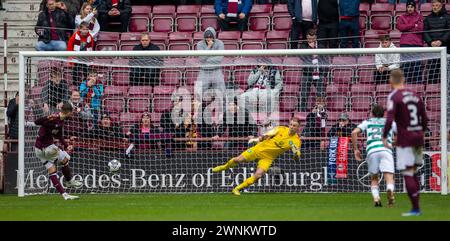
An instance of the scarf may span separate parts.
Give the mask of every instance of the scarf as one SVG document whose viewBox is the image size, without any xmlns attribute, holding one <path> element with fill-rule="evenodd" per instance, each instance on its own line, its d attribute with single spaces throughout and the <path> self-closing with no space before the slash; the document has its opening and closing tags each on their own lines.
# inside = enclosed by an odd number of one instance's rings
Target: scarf
<svg viewBox="0 0 450 241">
<path fill-rule="evenodd" d="M 229 0 L 228 3 L 228 11 L 227 16 L 230 17 L 237 17 L 238 5 L 238 0 Z"/>
<path fill-rule="evenodd" d="M 82 41 L 81 37 L 78 31 L 77 33 L 76 31 L 75 36 L 74 47 L 74 51 L 93 51 L 92 44 L 91 44 L 93 40 L 91 35 L 89 33 L 87 37 L 86 36 L 86 41 Z"/>
</svg>

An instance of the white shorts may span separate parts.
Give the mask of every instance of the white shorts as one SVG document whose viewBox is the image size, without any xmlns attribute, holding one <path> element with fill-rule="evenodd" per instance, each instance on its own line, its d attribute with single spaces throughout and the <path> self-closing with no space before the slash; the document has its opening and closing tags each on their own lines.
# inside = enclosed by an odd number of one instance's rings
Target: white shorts
<svg viewBox="0 0 450 241">
<path fill-rule="evenodd" d="M 34 147 L 36 156 L 41 160 L 42 164 L 46 166 L 47 169 L 54 165 L 56 159 L 60 164 L 66 158 L 70 160 L 70 156 L 67 152 L 63 151 L 55 145 L 53 144 L 45 148 L 41 149 Z"/>
<path fill-rule="evenodd" d="M 396 147 L 397 165 L 397 169 L 401 171 L 404 170 L 408 167 L 419 166 L 423 165 L 423 148 L 421 147 Z"/>
<path fill-rule="evenodd" d="M 380 172 L 385 173 L 385 172 L 389 173 L 393 173 L 395 172 L 393 155 L 390 153 L 386 151 L 381 151 L 373 153 L 372 153 L 366 158 L 368 165 L 368 170 L 370 174 L 375 175 L 373 174 L 377 174 Z"/>
</svg>

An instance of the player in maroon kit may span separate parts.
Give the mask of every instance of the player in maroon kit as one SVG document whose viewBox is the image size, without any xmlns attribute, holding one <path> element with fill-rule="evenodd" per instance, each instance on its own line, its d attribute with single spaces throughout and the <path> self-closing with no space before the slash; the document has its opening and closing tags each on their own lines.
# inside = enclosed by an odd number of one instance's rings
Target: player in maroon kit
<svg viewBox="0 0 450 241">
<path fill-rule="evenodd" d="M 396 149 L 397 163 L 397 168 L 403 175 L 407 192 L 413 206 L 411 211 L 401 215 L 404 216 L 417 216 L 421 215 L 419 204 L 419 192 L 420 186 L 419 179 L 417 175 L 417 166 L 423 165 L 424 132 L 427 128 L 428 119 L 426 115 L 424 105 L 420 96 L 415 92 L 405 89 L 404 83 L 405 81 L 403 71 L 399 69 L 391 71 L 390 82 L 393 90 L 388 97 L 387 108 L 388 112 L 383 134 L 383 143 L 388 148 L 387 136 L 394 120 L 397 126 L 397 145 Z"/>
<path fill-rule="evenodd" d="M 65 192 L 64 188 L 60 183 L 57 173 L 57 167 L 54 165 L 58 163 L 62 165 L 62 170 L 65 180 L 64 185 L 68 187 L 81 187 L 82 183 L 73 179 L 69 165 L 70 156 L 65 150 L 70 151 L 74 148 L 65 142 L 63 135 L 64 120 L 68 118 L 72 115 L 72 106 L 69 102 L 64 102 L 60 112 L 40 118 L 35 121 L 35 124 L 41 126 L 34 146 L 36 155 L 41 161 L 46 168 L 49 174 L 49 178 L 56 189 L 62 195 L 65 200 L 70 200 L 77 199 L 80 197 L 71 195 Z M 63 146 L 64 150 L 55 145 L 55 139 L 59 140 L 59 144 Z"/>
</svg>

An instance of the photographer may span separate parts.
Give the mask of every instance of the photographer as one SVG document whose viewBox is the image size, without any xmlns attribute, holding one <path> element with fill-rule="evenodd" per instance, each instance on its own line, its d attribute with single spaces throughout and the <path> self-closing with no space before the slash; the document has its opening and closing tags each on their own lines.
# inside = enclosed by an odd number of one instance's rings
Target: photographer
<svg viewBox="0 0 450 241">
<path fill-rule="evenodd" d="M 67 12 L 66 7 L 62 2 L 57 4 L 55 0 L 48 0 L 45 6 L 39 14 L 37 23 L 35 29 L 36 34 L 39 36 L 38 41 L 35 47 L 37 51 L 64 51 L 68 48 L 66 43 L 71 34 L 74 27 L 74 20 L 72 16 Z"/>
<path fill-rule="evenodd" d="M 324 100 L 322 98 L 318 98 L 312 112 L 307 115 L 306 120 L 306 124 L 302 132 L 301 137 L 311 137 L 320 138 L 318 137 L 325 138 L 325 129 L 326 125 L 327 113 Z M 325 139 L 320 139 L 322 140 L 316 139 L 318 140 L 303 140 L 301 148 L 304 149 L 325 149 Z"/>
</svg>

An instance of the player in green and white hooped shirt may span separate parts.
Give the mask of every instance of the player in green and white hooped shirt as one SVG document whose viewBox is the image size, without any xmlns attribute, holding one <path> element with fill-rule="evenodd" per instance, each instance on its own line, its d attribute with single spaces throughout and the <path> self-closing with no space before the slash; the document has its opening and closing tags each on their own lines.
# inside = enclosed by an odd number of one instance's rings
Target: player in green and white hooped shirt
<svg viewBox="0 0 450 241">
<path fill-rule="evenodd" d="M 382 141 L 382 136 L 383 130 L 386 120 L 384 117 L 384 110 L 382 106 L 378 105 L 373 105 L 372 112 L 373 118 L 364 121 L 353 130 L 352 135 L 352 140 L 355 157 L 357 161 L 362 161 L 362 157 L 361 152 L 358 147 L 357 138 L 359 133 L 366 132 L 367 136 L 366 150 L 367 154 L 366 161 L 367 159 L 369 173 L 371 176 L 371 190 L 374 201 L 375 207 L 382 207 L 379 192 L 378 179 L 378 173 L 381 172 L 384 174 L 388 199 L 388 207 L 392 207 L 394 203 L 394 161 L 392 151 L 391 149 L 385 147 Z M 396 127 L 393 125 L 388 138 L 388 142 L 392 144 L 393 133 Z"/>
</svg>

